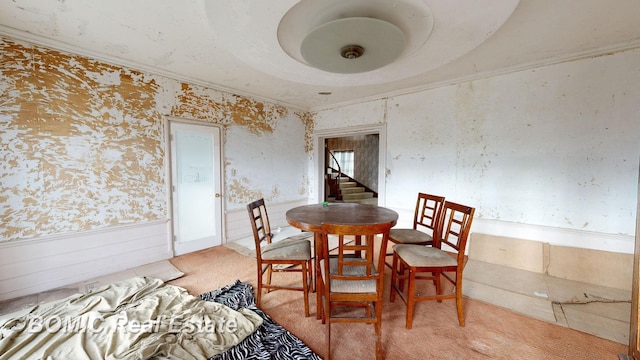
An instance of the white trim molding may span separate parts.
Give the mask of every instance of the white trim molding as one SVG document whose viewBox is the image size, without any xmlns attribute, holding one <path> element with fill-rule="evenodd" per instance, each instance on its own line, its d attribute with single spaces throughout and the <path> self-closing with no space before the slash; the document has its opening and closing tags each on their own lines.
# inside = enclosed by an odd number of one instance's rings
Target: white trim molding
<svg viewBox="0 0 640 360">
<path fill-rule="evenodd" d="M 579 230 L 511 222 L 478 218 L 474 218 L 473 222 L 471 232 L 480 233 L 491 235 L 537 241 L 554 245 L 596 250 L 630 254 L 634 253 L 635 240 L 633 236 L 602 233 Z"/>
</svg>

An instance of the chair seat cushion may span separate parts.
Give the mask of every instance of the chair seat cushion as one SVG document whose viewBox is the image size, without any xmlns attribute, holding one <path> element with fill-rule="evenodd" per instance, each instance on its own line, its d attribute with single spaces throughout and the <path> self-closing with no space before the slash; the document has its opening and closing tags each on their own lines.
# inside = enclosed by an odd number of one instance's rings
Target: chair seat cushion
<svg viewBox="0 0 640 360">
<path fill-rule="evenodd" d="M 272 238 L 272 243 L 278 242 L 290 238 L 298 239 L 307 238 L 311 238 L 314 234 L 311 232 L 305 232 L 293 227 L 285 227 L 283 228 L 279 228 L 279 231 L 274 232 Z"/>
<path fill-rule="evenodd" d="M 412 229 L 403 229 L 391 229 L 389 235 L 389 240 L 395 243 L 410 244 L 414 244 L 432 242 L 433 240 L 432 236 L 424 232 L 418 230 Z"/>
<path fill-rule="evenodd" d="M 311 260 L 311 247 L 309 239 L 289 238 L 262 247 L 261 252 L 261 256 L 263 260 Z"/>
<path fill-rule="evenodd" d="M 376 293 L 376 280 L 338 280 L 332 279 L 330 286 L 330 291 L 333 293 Z M 350 275 L 357 276 L 366 275 L 366 270 L 365 266 L 360 267 L 358 266 L 348 266 L 343 274 L 346 276 Z M 331 275 L 332 274 L 337 274 L 338 264 L 338 258 L 330 258 L 329 265 Z M 320 262 L 323 279 L 325 271 L 324 266 L 324 259 Z"/>
<path fill-rule="evenodd" d="M 415 267 L 446 266 L 457 266 L 457 260 L 451 256 L 446 252 L 440 249 L 428 246 L 418 245 L 399 244 L 393 246 L 393 251 L 410 266 Z"/>
</svg>

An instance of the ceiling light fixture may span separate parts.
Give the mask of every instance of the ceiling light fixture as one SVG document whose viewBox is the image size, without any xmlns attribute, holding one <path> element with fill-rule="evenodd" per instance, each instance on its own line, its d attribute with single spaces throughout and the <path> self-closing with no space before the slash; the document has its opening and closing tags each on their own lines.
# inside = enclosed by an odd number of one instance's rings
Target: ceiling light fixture
<svg viewBox="0 0 640 360">
<path fill-rule="evenodd" d="M 333 84 L 344 81 L 346 85 L 351 77 L 340 76 L 344 74 L 363 74 L 358 79 L 360 84 L 394 74 L 405 73 L 409 68 L 400 64 L 412 59 L 415 53 L 424 53 L 424 49 L 433 29 L 433 16 L 426 0 L 298 0 L 283 16 L 278 23 L 277 39 L 281 48 L 288 57 L 308 67 L 305 71 L 292 71 L 293 76 L 297 78 L 306 74 L 317 76 L 316 68 L 326 73 L 322 78 Z M 439 53 L 429 53 L 429 56 L 438 56 Z"/>
<path fill-rule="evenodd" d="M 368 17 L 350 17 L 331 21 L 314 28 L 302 41 L 300 48 L 300 53 L 307 64 L 316 68 L 333 73 L 358 73 L 375 70 L 391 63 L 401 55 L 405 48 L 405 35 L 398 27 L 386 21 Z"/>
</svg>

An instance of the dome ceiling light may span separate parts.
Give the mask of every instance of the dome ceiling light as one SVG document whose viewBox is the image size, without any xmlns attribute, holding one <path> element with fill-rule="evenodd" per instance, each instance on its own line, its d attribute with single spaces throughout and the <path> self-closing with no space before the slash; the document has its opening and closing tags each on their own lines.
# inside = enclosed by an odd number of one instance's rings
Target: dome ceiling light
<svg viewBox="0 0 640 360">
<path fill-rule="evenodd" d="M 427 41 L 433 26 L 433 20 L 425 3 L 408 3 L 401 1 L 394 2 L 375 0 L 331 0 L 325 1 L 301 0 L 282 17 L 278 27 L 278 41 L 282 49 L 292 58 L 305 65 L 328 72 L 338 74 L 353 74 L 371 71 L 384 67 L 420 48 Z"/>
<path fill-rule="evenodd" d="M 386 21 L 367 17 L 351 17 L 331 21 L 315 28 L 304 38 L 300 46 L 301 55 L 308 65 L 326 71 L 334 73 L 359 73 L 374 70 L 389 64 L 399 57 L 405 49 L 406 42 L 404 33 L 396 26 Z"/>
</svg>

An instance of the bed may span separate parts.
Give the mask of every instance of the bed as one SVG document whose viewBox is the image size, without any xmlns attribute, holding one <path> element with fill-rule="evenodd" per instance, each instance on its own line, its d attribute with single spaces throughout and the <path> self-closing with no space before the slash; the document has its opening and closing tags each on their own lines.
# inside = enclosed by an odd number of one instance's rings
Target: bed
<svg viewBox="0 0 640 360">
<path fill-rule="evenodd" d="M 39 305 L 0 317 L 0 360 L 21 359 L 199 359 L 321 359 L 299 339 L 270 318 L 256 306 L 251 285 L 237 281 L 221 288 L 196 296 L 189 295 L 184 288 L 167 284 L 158 278 L 136 277 L 97 288 L 86 294 L 78 294 L 50 303 Z"/>
</svg>

